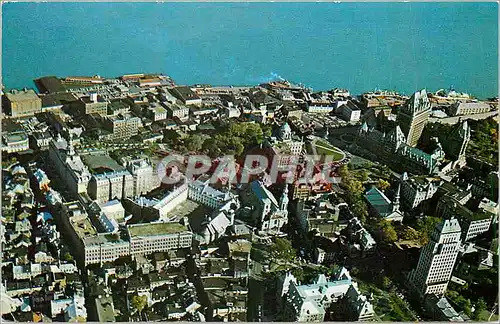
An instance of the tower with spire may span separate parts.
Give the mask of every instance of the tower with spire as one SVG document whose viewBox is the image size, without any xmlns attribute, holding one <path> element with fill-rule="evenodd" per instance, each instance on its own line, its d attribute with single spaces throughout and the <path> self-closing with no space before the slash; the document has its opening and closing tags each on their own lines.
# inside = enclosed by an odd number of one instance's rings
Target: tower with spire
<svg viewBox="0 0 500 324">
<path fill-rule="evenodd" d="M 285 186 L 279 202 L 279 207 L 281 211 L 286 211 L 288 207 L 289 200 L 288 193 L 288 184 L 285 184 Z"/>
<path fill-rule="evenodd" d="M 422 134 L 424 128 L 428 121 L 431 110 L 431 105 L 425 89 L 415 92 L 407 102 L 403 106 L 397 116 L 397 122 L 406 137 L 406 143 L 410 146 L 416 146 Z"/>
<path fill-rule="evenodd" d="M 400 199 L 401 185 L 399 182 L 398 187 L 396 193 L 394 197 L 392 207 L 393 212 L 399 212 L 400 204 Z"/>
</svg>

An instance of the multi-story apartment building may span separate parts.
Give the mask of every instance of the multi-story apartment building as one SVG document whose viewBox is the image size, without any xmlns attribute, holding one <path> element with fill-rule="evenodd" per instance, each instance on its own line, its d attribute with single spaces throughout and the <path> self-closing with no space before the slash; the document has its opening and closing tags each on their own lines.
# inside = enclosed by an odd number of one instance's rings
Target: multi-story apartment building
<svg viewBox="0 0 500 324">
<path fill-rule="evenodd" d="M 412 96 L 402 107 L 397 117 L 397 121 L 406 137 L 406 144 L 412 147 L 416 146 L 429 117 L 431 109 L 431 105 L 425 89 L 424 90 L 415 92 Z"/>
<path fill-rule="evenodd" d="M 460 247 L 461 228 L 458 220 L 454 218 L 449 219 L 444 219 L 441 223 L 437 224 L 431 235 L 429 243 L 422 249 L 418 263 L 416 268 L 410 272 L 408 279 L 415 291 L 422 297 L 427 294 L 443 295 L 447 288 L 457 257 Z"/>
<path fill-rule="evenodd" d="M 30 89 L 26 89 L 22 90 L 12 90 L 4 94 L 4 111 L 9 115 L 13 117 L 17 117 L 30 116 L 35 114 L 41 112 L 42 101 L 35 92 L 34 90 Z"/>
<path fill-rule="evenodd" d="M 112 199 L 120 199 L 134 196 L 134 179 L 128 170 L 117 170 L 115 171 L 107 172 L 99 174 L 93 174 L 89 182 L 88 191 L 90 197 L 100 203 L 102 203 Z"/>
<path fill-rule="evenodd" d="M 437 191 L 440 186 L 443 182 L 440 178 L 436 178 L 424 176 L 417 176 L 409 178 L 406 172 L 404 172 L 401 177 L 401 197 L 403 205 L 408 208 L 412 209 L 418 206 L 422 202 L 430 199 Z"/>
</svg>

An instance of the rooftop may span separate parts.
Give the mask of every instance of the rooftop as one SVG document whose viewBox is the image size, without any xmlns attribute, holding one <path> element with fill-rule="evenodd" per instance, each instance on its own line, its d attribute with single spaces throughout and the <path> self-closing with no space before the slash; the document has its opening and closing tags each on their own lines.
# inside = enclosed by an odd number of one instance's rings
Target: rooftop
<svg viewBox="0 0 500 324">
<path fill-rule="evenodd" d="M 165 234 L 172 234 L 189 230 L 186 226 L 176 222 L 157 222 L 155 223 L 150 223 L 140 224 L 128 225 L 128 230 L 131 237 L 144 236 L 153 236 Z"/>
<path fill-rule="evenodd" d="M 9 101 L 15 101 L 19 102 L 23 101 L 40 100 L 40 99 L 33 89 L 28 89 L 24 90 L 11 90 L 10 92 L 6 92 L 5 95 Z"/>
</svg>

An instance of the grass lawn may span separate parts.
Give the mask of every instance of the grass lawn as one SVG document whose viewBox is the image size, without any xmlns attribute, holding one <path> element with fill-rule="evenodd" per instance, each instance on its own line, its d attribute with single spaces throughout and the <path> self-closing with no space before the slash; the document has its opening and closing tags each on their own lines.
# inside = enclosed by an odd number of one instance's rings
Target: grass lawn
<svg viewBox="0 0 500 324">
<path fill-rule="evenodd" d="M 479 314 L 479 318 L 478 321 L 488 321 L 491 313 L 487 310 L 485 310 Z M 499 318 L 498 314 L 495 314 L 491 317 L 490 321 L 498 322 L 498 318 Z"/>
<path fill-rule="evenodd" d="M 342 151 L 328 143 L 328 142 L 321 140 L 317 140 L 314 145 L 314 148 L 317 154 L 320 155 L 333 156 L 333 160 L 335 161 L 339 161 L 343 159 L 345 155 L 342 152 Z"/>
</svg>

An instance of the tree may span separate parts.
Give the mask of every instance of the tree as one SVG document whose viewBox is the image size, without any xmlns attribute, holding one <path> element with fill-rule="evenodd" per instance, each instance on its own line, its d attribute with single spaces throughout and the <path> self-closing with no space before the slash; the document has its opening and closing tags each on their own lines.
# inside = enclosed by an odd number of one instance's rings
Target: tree
<svg viewBox="0 0 500 324">
<path fill-rule="evenodd" d="M 385 275 L 382 279 L 382 287 L 387 290 L 392 287 L 392 281 L 386 276 Z"/>
<path fill-rule="evenodd" d="M 69 252 L 65 252 L 64 257 L 63 256 L 64 260 L 65 260 L 69 262 L 73 261 L 73 257 Z"/>
<path fill-rule="evenodd" d="M 131 299 L 131 304 L 140 314 L 147 304 L 147 296 L 145 295 L 133 295 Z"/>
<path fill-rule="evenodd" d="M 377 227 L 379 228 L 379 232 L 381 240 L 386 243 L 391 243 L 396 242 L 398 238 L 397 233 L 392 224 L 392 223 L 384 219 L 382 219 L 377 222 Z"/>
<path fill-rule="evenodd" d="M 271 251 L 270 253 L 272 258 L 275 259 L 281 260 L 286 262 L 290 262 L 294 260 L 296 256 L 296 252 L 291 243 L 288 239 L 284 238 L 277 238 L 273 244 L 271 246 Z"/>
<path fill-rule="evenodd" d="M 383 179 L 379 179 L 378 182 L 378 187 L 383 191 L 387 190 L 390 186 L 390 183 L 387 181 Z"/>
<path fill-rule="evenodd" d="M 411 227 L 407 227 L 402 231 L 401 235 L 402 239 L 407 240 L 418 240 L 421 238 L 421 234 L 416 230 Z"/>
<path fill-rule="evenodd" d="M 479 299 L 476 304 L 475 307 L 473 315 L 473 319 L 476 320 L 480 320 L 481 313 L 487 310 L 487 305 L 483 298 L 479 298 Z"/>
<path fill-rule="evenodd" d="M 417 224 L 416 228 L 418 232 L 420 232 L 421 237 L 420 238 L 420 243 L 423 245 L 427 244 L 429 240 L 430 235 L 436 226 L 437 224 L 441 222 L 441 220 L 439 217 L 427 216 L 423 219 L 417 220 Z"/>
<path fill-rule="evenodd" d="M 194 134 L 189 136 L 184 140 L 184 144 L 188 151 L 200 151 L 202 147 L 204 140 L 202 136 L 197 134 Z"/>
</svg>

